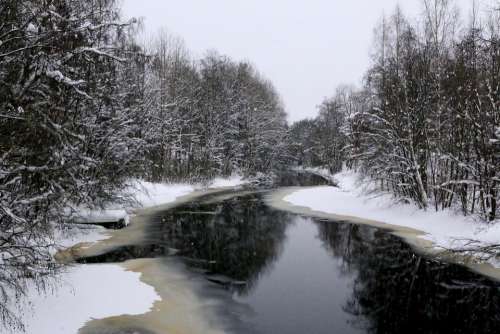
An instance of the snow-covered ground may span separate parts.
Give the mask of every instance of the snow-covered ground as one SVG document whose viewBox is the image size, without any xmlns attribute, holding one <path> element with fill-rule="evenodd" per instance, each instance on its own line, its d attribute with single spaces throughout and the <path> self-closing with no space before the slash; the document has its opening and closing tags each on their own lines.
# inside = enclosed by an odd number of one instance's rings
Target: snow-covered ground
<svg viewBox="0 0 500 334">
<path fill-rule="evenodd" d="M 93 264 L 91 265 L 76 265 L 69 267 L 67 271 L 61 274 L 59 278 L 62 282 L 61 286 L 56 289 L 55 294 L 40 294 L 35 286 L 28 287 L 27 295 L 30 305 L 22 315 L 22 319 L 26 326 L 26 334 L 76 334 L 81 327 L 89 320 L 127 314 L 131 315 L 144 313 L 149 311 L 155 301 L 160 298 L 152 287 L 140 281 L 140 274 L 128 270 L 120 264 Z M 111 205 L 104 210 L 89 210 L 78 208 L 76 213 L 78 222 L 85 223 L 115 221 L 119 219 L 128 219 L 136 209 L 156 206 L 170 203 L 181 197 L 203 188 L 201 185 L 181 184 L 157 184 L 141 181 L 131 185 L 125 192 L 134 196 L 137 202 L 136 206 Z M 56 240 L 60 250 L 83 242 L 88 243 L 100 241 L 108 238 L 106 230 L 98 226 L 86 224 L 80 224 L 68 231 L 57 231 Z M 212 188 L 218 188 L 238 186 L 244 183 L 241 177 L 233 177 L 229 179 L 216 179 L 207 187 Z"/>
<path fill-rule="evenodd" d="M 132 194 L 136 201 L 135 205 L 113 204 L 108 205 L 105 209 L 99 210 L 94 210 L 83 208 L 76 208 L 74 215 L 78 223 L 109 222 L 115 222 L 121 219 L 127 224 L 130 216 L 137 208 L 154 206 L 171 202 L 177 198 L 188 194 L 194 191 L 195 186 L 187 184 L 158 184 L 141 181 L 136 181 L 124 191 L 124 195 L 128 196 Z"/>
<path fill-rule="evenodd" d="M 411 204 L 395 204 L 393 197 L 389 194 L 371 193 L 358 182 L 358 174 L 351 172 L 342 172 L 334 176 L 339 187 L 317 187 L 298 190 L 286 196 L 283 200 L 295 206 L 306 207 L 314 211 L 340 216 L 354 217 L 386 224 L 408 228 L 425 233 L 419 237 L 432 242 L 436 248 L 453 249 L 462 249 L 467 246 L 471 248 L 500 244 L 500 223 L 485 223 L 449 210 L 437 212 L 431 209 L 424 211 Z M 490 259 L 493 265 L 500 267 L 500 262 L 494 259 Z"/>
<path fill-rule="evenodd" d="M 210 188 L 216 188 L 233 187 L 242 185 L 246 183 L 246 182 L 241 176 L 237 175 L 236 175 L 229 178 L 216 178 L 207 186 Z"/>
<path fill-rule="evenodd" d="M 41 295 L 34 287 L 30 289 L 27 296 L 32 306 L 31 311 L 23 313 L 23 319 L 26 326 L 26 334 L 76 334 L 81 327 L 88 321 L 95 318 L 101 318 L 125 314 L 141 314 L 149 311 L 155 301 L 160 298 L 152 287 L 140 281 L 140 274 L 128 271 L 120 265 L 112 264 L 98 264 L 96 265 L 77 265 L 68 268 L 67 272 L 61 275 L 61 285 L 57 287 L 54 294 Z"/>
<path fill-rule="evenodd" d="M 220 188 L 240 186 L 245 183 L 241 176 L 236 175 L 229 178 L 217 178 L 207 185 L 179 184 L 165 184 L 153 183 L 142 181 L 135 181 L 128 187 L 124 191 L 124 196 L 133 195 L 137 204 L 128 206 L 114 204 L 110 205 L 103 210 L 91 210 L 84 208 L 76 208 L 74 214 L 76 221 L 81 223 L 104 222 L 114 222 L 123 219 L 125 223 L 128 223 L 130 215 L 138 208 L 151 207 L 172 202 L 177 198 L 184 196 L 196 190 L 207 188 Z"/>
</svg>

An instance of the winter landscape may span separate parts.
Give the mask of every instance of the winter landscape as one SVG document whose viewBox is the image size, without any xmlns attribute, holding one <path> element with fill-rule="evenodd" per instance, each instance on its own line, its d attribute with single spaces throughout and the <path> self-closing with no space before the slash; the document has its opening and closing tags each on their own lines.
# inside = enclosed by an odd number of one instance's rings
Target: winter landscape
<svg viewBox="0 0 500 334">
<path fill-rule="evenodd" d="M 366 333 L 498 333 L 500 329 L 500 0 L 352 0 L 273 1 L 187 0 L 0 0 L 0 333 L 27 334 Z"/>
</svg>

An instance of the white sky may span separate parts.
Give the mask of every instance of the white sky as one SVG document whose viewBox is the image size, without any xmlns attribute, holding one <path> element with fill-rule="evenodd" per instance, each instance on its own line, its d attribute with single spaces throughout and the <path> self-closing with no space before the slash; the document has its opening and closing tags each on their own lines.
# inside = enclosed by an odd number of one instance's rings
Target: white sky
<svg viewBox="0 0 500 334">
<path fill-rule="evenodd" d="M 147 33 L 156 33 L 161 27 L 183 38 L 196 57 L 201 57 L 209 49 L 214 49 L 236 60 L 248 60 L 255 65 L 262 74 L 273 82 L 285 102 L 290 122 L 309 117 L 314 117 L 317 113 L 316 107 L 324 98 L 333 94 L 339 84 L 360 84 L 362 77 L 370 62 L 369 56 L 372 44 L 373 30 L 383 13 L 391 14 L 398 2 L 407 16 L 414 17 L 421 12 L 421 0 L 197 0 L 123 0 L 125 17 L 143 17 Z M 462 9 L 462 17 L 467 17 L 472 0 L 455 0 Z"/>
</svg>

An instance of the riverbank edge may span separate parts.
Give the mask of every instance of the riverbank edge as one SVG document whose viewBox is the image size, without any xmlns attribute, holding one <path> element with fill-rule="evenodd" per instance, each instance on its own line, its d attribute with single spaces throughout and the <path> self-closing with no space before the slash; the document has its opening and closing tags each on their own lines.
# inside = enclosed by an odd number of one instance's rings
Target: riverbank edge
<svg viewBox="0 0 500 334">
<path fill-rule="evenodd" d="M 200 298 L 199 293 L 203 284 L 192 277 L 178 264 L 172 263 L 168 266 L 157 259 L 144 258 L 129 260 L 115 264 L 125 270 L 138 274 L 140 283 L 152 287 L 158 296 L 157 300 L 152 304 L 150 309 L 141 314 L 123 314 L 112 316 L 92 319 L 86 322 L 80 329 L 78 334 L 93 334 L 111 330 L 128 330 L 136 328 L 154 333 L 172 332 L 191 333 L 225 334 L 224 326 L 217 321 L 217 315 L 212 310 L 214 301 L 207 298 Z M 72 262 L 79 258 L 98 256 L 107 253 L 123 246 L 140 244 L 145 241 L 145 229 L 151 215 L 186 204 L 202 196 L 213 195 L 218 195 L 229 198 L 236 195 L 255 192 L 255 190 L 244 191 L 242 184 L 224 186 L 220 186 L 202 189 L 195 189 L 191 192 L 177 198 L 171 202 L 139 209 L 130 219 L 130 223 L 122 229 L 108 231 L 109 238 L 89 244 L 81 243 L 67 249 L 60 254 L 62 261 L 68 261 Z M 165 317 L 165 311 L 170 315 Z"/>
<path fill-rule="evenodd" d="M 189 193 L 180 195 L 173 200 L 165 203 L 136 209 L 133 214 L 129 217 L 129 222 L 124 228 L 113 230 L 103 230 L 105 238 L 92 242 L 78 242 L 70 246 L 59 251 L 55 256 L 57 261 L 61 263 L 70 263 L 80 258 L 99 256 L 124 246 L 139 244 L 144 240 L 145 234 L 145 229 L 147 222 L 147 218 L 156 212 L 168 210 L 180 205 L 185 204 L 201 196 L 215 194 L 226 191 L 239 189 L 240 185 L 235 186 L 230 186 L 202 189 L 197 189 L 193 188 Z M 89 222 L 87 224 L 91 225 L 93 223 Z"/>
<path fill-rule="evenodd" d="M 418 229 L 400 225 L 348 215 L 341 215 L 330 212 L 312 209 L 307 206 L 303 206 L 292 203 L 286 200 L 287 197 L 299 191 L 316 189 L 322 187 L 290 187 L 286 188 L 282 188 L 266 196 L 265 200 L 268 205 L 276 209 L 310 217 L 329 220 L 332 223 L 339 221 L 351 223 L 359 225 L 366 225 L 385 230 L 394 235 L 399 237 L 412 247 L 417 252 L 427 256 L 436 257 L 447 262 L 462 265 L 475 272 L 500 282 L 500 269 L 491 263 L 482 261 L 472 254 L 465 255 L 444 250 L 437 244 L 431 240 L 424 238 L 430 234 Z"/>
<path fill-rule="evenodd" d="M 78 282 L 71 280 L 75 278 L 67 273 L 81 271 L 90 266 L 100 266 L 100 264 L 92 265 L 75 264 L 75 260 L 81 257 L 100 255 L 120 247 L 141 242 L 144 237 L 145 217 L 159 211 L 166 210 L 193 200 L 200 196 L 238 189 L 245 185 L 246 181 L 232 179 L 218 179 L 210 185 L 203 187 L 191 184 L 172 185 L 171 199 L 159 204 L 146 206 L 152 202 L 127 212 L 129 222 L 123 229 L 111 230 L 105 229 L 88 220 L 74 225 L 75 232 L 70 236 L 58 232 L 57 243 L 59 248 L 54 250 L 54 258 L 56 262 L 68 265 L 68 269 L 61 273 L 57 280 L 65 283 L 63 287 L 55 288 L 54 293 L 40 295 L 34 287 L 26 295 L 31 296 L 27 306 L 29 312 L 23 312 L 22 317 L 28 331 L 17 334 L 35 333 L 31 330 L 36 330 L 36 334 L 55 333 L 67 334 L 69 329 L 78 328 L 78 334 L 90 322 L 96 323 L 101 319 L 108 319 L 127 315 L 131 317 L 152 312 L 156 309 L 156 305 L 163 302 L 164 295 L 159 287 L 151 285 L 151 278 L 146 277 L 146 273 L 138 269 L 142 267 L 136 265 L 147 262 L 139 260 L 103 265 L 110 267 L 116 267 L 115 276 L 120 270 L 128 281 L 135 280 L 134 287 L 129 286 L 127 293 L 133 288 L 138 292 L 144 288 L 149 288 L 155 291 L 156 297 L 151 299 L 151 305 L 140 310 L 136 307 L 133 311 L 123 312 L 124 308 L 122 303 L 119 313 L 109 310 L 101 316 L 94 313 L 84 322 L 80 319 L 76 319 L 69 314 L 59 314 L 42 312 L 52 302 L 72 294 L 77 299 Z M 102 286 L 120 277 L 102 277 L 95 277 L 95 284 Z M 37 314 L 38 309 L 46 318 L 55 317 L 51 320 L 46 319 L 40 323 L 40 318 Z M 43 323 L 48 321 L 57 325 L 52 328 L 43 328 Z M 94 217 L 103 217 L 107 214 L 104 210 Z M 130 305 L 134 304 L 133 293 L 130 297 Z M 157 184 L 160 186 L 169 188 L 169 184 Z M 102 299 L 103 295 L 99 294 L 95 299 Z M 105 295 L 109 292 L 105 289 L 101 292 Z M 179 186 L 184 187 L 183 191 L 179 192 Z M 120 212 L 125 212 L 125 208 L 119 208 Z M 112 282 L 107 288 L 113 289 Z M 213 333 L 221 333 L 214 329 Z M 93 311 L 90 306 L 88 312 Z M 78 299 L 73 301 L 78 304 Z"/>
</svg>

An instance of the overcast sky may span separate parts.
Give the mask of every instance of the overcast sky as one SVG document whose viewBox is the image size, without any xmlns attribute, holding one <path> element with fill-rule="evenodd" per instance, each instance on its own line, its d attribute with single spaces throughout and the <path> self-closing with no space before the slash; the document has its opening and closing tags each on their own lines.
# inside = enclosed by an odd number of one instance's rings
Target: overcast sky
<svg viewBox="0 0 500 334">
<path fill-rule="evenodd" d="M 422 10 L 419 0 L 212 0 L 124 0 L 123 14 L 127 17 L 143 17 L 147 33 L 154 33 L 162 27 L 184 39 L 189 49 L 199 58 L 209 49 L 214 49 L 237 60 L 250 60 L 262 74 L 273 82 L 285 102 L 290 122 L 317 115 L 316 106 L 327 96 L 331 96 L 339 84 L 360 84 L 363 75 L 369 64 L 373 30 L 383 13 L 390 14 L 398 2 L 407 16 L 417 16 Z M 461 16 L 466 17 L 472 0 L 455 0 L 464 12 Z"/>
</svg>

